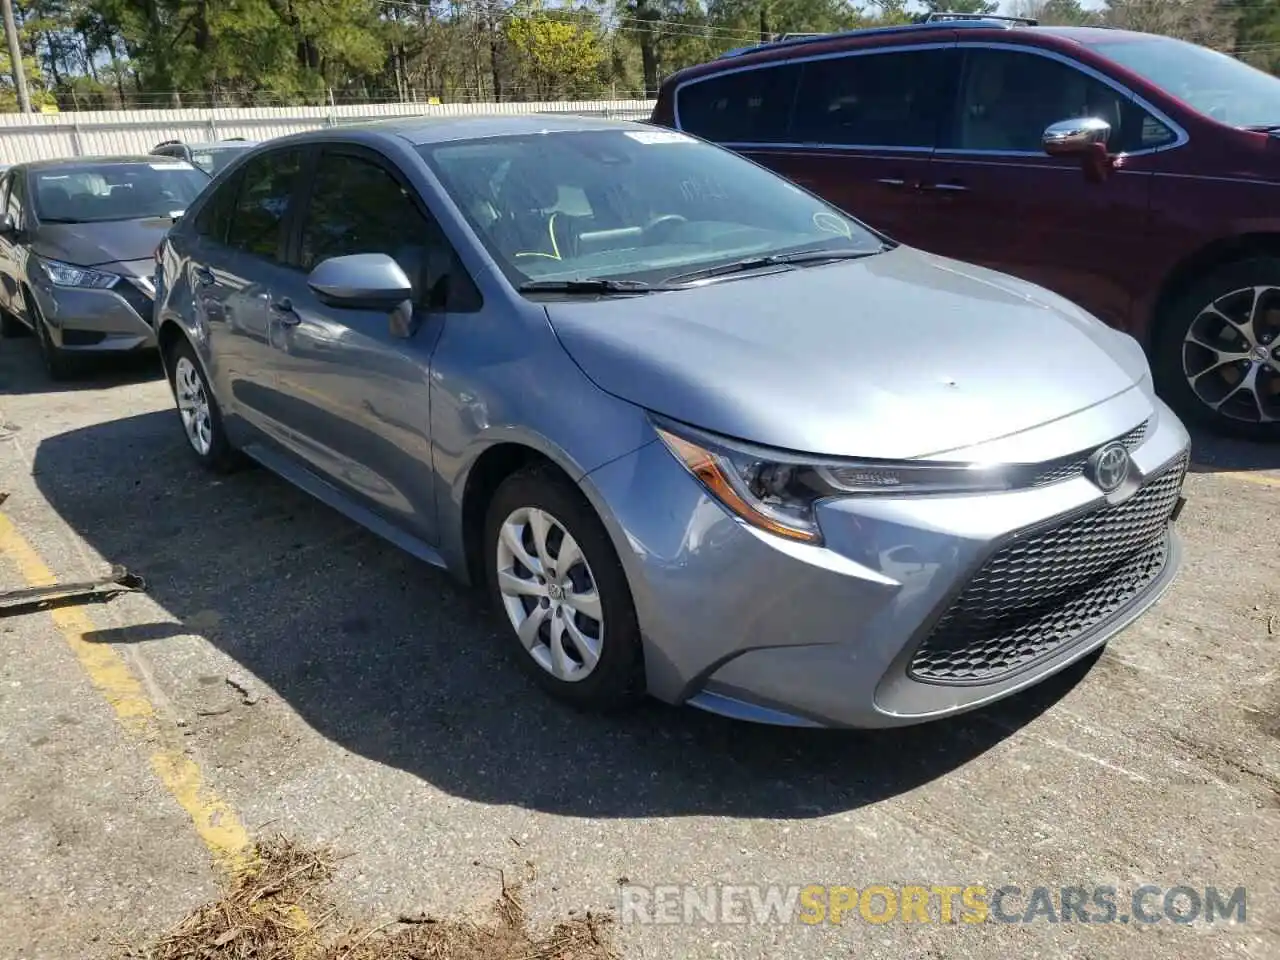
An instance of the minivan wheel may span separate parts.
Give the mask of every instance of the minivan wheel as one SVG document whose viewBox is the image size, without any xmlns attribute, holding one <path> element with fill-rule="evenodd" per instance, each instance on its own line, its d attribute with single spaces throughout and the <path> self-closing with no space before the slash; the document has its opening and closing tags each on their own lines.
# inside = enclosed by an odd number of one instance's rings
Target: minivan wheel
<svg viewBox="0 0 1280 960">
<path fill-rule="evenodd" d="M 238 455 L 227 439 L 219 407 L 203 371 L 190 344 L 183 338 L 171 348 L 166 369 L 170 371 L 170 382 L 183 430 L 190 447 L 203 466 L 219 473 L 228 472 L 238 465 Z"/>
<path fill-rule="evenodd" d="M 1261 257 L 1228 264 L 1196 282 L 1173 302 L 1161 323 L 1152 363 L 1158 391 L 1183 418 L 1218 433 L 1253 440 L 1280 440 L 1280 259 Z"/>
<path fill-rule="evenodd" d="M 609 710 L 634 704 L 644 693 L 641 641 L 635 610 L 625 574 L 602 523 L 575 485 L 549 467 L 536 467 L 513 474 L 497 490 L 487 512 L 484 544 L 486 571 L 492 598 L 511 628 L 514 651 L 520 663 L 543 688 L 564 701 L 592 710 Z"/>
</svg>

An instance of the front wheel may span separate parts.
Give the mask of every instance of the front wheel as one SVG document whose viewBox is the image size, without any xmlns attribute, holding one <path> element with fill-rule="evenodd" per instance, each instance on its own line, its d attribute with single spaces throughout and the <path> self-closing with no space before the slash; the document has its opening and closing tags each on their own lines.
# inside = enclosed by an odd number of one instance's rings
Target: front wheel
<svg viewBox="0 0 1280 960">
<path fill-rule="evenodd" d="M 1280 259 L 1259 257 L 1223 266 L 1195 283 L 1172 302 L 1161 323 L 1154 349 L 1154 372 L 1160 393 L 1184 419 L 1217 433 L 1252 440 L 1280 440 Z"/>
<path fill-rule="evenodd" d="M 54 343 L 48 326 L 34 297 L 27 296 L 27 301 L 29 313 L 36 335 L 41 356 L 48 375 L 54 381 L 66 381 L 75 376 L 80 369 L 75 357 Z"/>
<path fill-rule="evenodd" d="M 576 486 L 549 467 L 539 467 L 513 474 L 498 488 L 487 514 L 484 547 L 490 592 L 510 627 L 514 655 L 541 686 L 560 699 L 588 709 L 605 710 L 632 705 L 644 692 L 641 640 L 634 605 L 622 566 L 602 524 Z"/>
</svg>

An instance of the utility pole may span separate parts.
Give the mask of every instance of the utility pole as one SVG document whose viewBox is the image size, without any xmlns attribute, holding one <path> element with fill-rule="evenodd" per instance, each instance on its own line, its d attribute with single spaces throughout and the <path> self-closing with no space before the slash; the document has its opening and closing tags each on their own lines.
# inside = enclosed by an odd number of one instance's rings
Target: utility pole
<svg viewBox="0 0 1280 960">
<path fill-rule="evenodd" d="M 31 108 L 22 61 L 21 51 L 15 19 L 11 0 L 0 0 L 0 5 L 3 9 L 4 24 L 19 107 L 22 113 L 31 113 Z"/>
</svg>

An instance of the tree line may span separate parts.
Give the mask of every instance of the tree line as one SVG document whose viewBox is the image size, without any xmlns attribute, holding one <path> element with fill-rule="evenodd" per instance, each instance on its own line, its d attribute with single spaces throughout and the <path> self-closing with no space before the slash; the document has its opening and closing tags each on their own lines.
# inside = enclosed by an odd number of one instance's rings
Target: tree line
<svg viewBox="0 0 1280 960">
<path fill-rule="evenodd" d="M 912 0 L 431 0 L 12 0 L 32 106 L 48 110 L 277 105 L 401 101 L 446 102 L 649 97 L 668 73 L 733 49 L 791 33 L 812 33 L 909 22 L 927 11 L 1008 13 L 1054 24 L 1102 24 L 1177 36 L 1230 53 L 1275 73 L 1280 64 L 1280 0 L 1107 0 L 1087 7 L 1075 0 Z M 0 111 L 17 109 L 7 47 L 0 57 Z"/>
</svg>

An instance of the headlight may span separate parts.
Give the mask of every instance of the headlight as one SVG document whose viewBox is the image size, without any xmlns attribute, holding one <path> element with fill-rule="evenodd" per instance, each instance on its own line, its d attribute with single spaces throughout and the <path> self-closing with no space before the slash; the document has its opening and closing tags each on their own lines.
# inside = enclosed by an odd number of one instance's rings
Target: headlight
<svg viewBox="0 0 1280 960">
<path fill-rule="evenodd" d="M 112 288 L 120 278 L 116 275 L 41 257 L 39 262 L 53 283 L 58 286 L 103 289 Z"/>
<path fill-rule="evenodd" d="M 780 452 L 756 449 L 689 431 L 674 433 L 669 425 L 654 426 L 666 446 L 721 504 L 747 523 L 765 531 L 794 540 L 819 544 L 822 538 L 814 512 L 816 504 L 823 499 L 860 496 L 954 494 L 1005 490 L 1011 488 L 1010 478 L 999 466 L 906 461 L 836 460 L 808 460 Z"/>
</svg>

